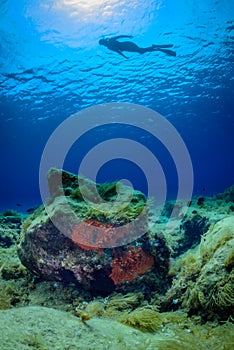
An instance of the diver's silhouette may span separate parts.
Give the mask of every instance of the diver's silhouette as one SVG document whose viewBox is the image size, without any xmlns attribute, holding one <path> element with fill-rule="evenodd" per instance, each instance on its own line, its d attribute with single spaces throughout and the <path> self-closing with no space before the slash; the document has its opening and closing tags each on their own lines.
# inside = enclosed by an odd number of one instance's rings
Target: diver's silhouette
<svg viewBox="0 0 234 350">
<path fill-rule="evenodd" d="M 99 44 L 105 46 L 110 50 L 114 51 L 121 55 L 125 58 L 129 58 L 123 54 L 123 51 L 132 52 L 136 52 L 142 54 L 148 52 L 156 51 L 160 51 L 170 56 L 176 56 L 176 52 L 168 49 L 169 48 L 173 47 L 174 46 L 170 44 L 164 45 L 154 45 L 154 44 L 149 47 L 143 48 L 130 41 L 118 41 L 118 39 L 125 38 L 132 38 L 132 36 L 122 35 L 121 35 L 109 38 L 104 38 L 99 40 Z"/>
</svg>

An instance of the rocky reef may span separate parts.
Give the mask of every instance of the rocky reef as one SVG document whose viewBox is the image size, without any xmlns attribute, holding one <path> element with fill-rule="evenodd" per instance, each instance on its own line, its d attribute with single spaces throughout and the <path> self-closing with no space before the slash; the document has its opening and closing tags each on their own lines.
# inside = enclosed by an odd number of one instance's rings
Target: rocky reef
<svg viewBox="0 0 234 350">
<path fill-rule="evenodd" d="M 155 311 L 148 309 L 144 311 L 138 310 L 129 314 L 117 321 L 110 318 L 93 317 L 85 322 L 82 322 L 75 316 L 63 311 L 44 307 L 33 306 L 0 311 L 1 345 L 3 350 L 23 350 L 21 349 L 40 350 L 50 349 L 59 350 L 72 349 L 76 350 L 80 349 L 111 350 L 144 350 L 148 349 L 169 350 L 193 350 L 195 343 L 198 350 L 232 350 L 234 341 L 233 332 L 233 325 L 229 323 L 213 326 L 212 324 L 200 325 L 185 316 L 187 315 L 180 312 L 160 314 Z"/>
<path fill-rule="evenodd" d="M 180 224 L 170 232 L 164 230 L 170 217 L 174 202 L 167 202 L 164 207 L 161 216 L 157 216 L 153 209 L 148 207 L 146 198 L 140 191 L 134 191 L 128 204 L 116 212 L 107 209 L 106 204 L 114 202 L 117 198 L 116 183 L 95 184 L 89 180 L 81 178 L 61 170 L 51 169 L 47 176 L 51 197 L 45 205 L 40 207 L 23 222 L 20 242 L 17 247 L 18 255 L 26 270 L 17 262 L 9 267 L 8 263 L 2 263 L 1 274 L 6 282 L 15 277 L 20 279 L 27 275 L 26 271 L 30 271 L 39 280 L 68 285 L 73 285 L 80 296 L 85 291 L 94 297 L 112 295 L 113 292 L 122 293 L 141 293 L 143 302 L 147 300 L 157 306 L 158 310 L 165 312 L 180 310 L 187 310 L 189 315 L 198 315 L 203 321 L 212 320 L 229 320 L 234 310 L 234 274 L 233 270 L 234 250 L 233 185 L 222 194 L 211 197 L 194 197 L 189 204 L 186 214 L 181 220 Z M 2 236 L 2 241 L 5 251 L 19 239 L 19 229 L 23 219 L 17 214 L 10 211 L 1 216 L 2 225 L 6 227 Z M 105 201 L 96 207 L 91 205 L 89 201 L 98 202 L 98 195 Z M 138 216 L 143 212 L 143 219 L 134 226 L 134 221 Z M 7 301 L 6 305 L 16 303 L 17 297 L 13 300 Z M 178 213 L 183 209 L 182 205 L 178 204 Z M 129 190 L 123 186 L 121 189 L 123 193 Z M 11 242 L 7 241 L 10 237 L 15 237 Z M 2 301 L 4 298 L 4 287 L 2 293 Z M 62 187 L 58 178 L 62 179 Z M 116 236 L 115 228 L 119 229 Z M 54 224 L 59 222 L 59 228 Z M 87 200 L 83 199 L 84 192 Z"/>
<path fill-rule="evenodd" d="M 208 320 L 215 318 L 220 320 L 227 319 L 234 313 L 234 217 L 227 217 L 212 225 L 208 231 L 202 236 L 201 243 L 178 258 L 175 264 L 171 266 L 171 273 L 174 277 L 172 287 L 167 291 L 164 303 L 167 309 L 177 309 L 181 307 L 189 310 L 190 315 L 196 314 L 201 315 L 203 319 Z"/>
<path fill-rule="evenodd" d="M 26 215 L 21 214 L 16 212 L 12 210 L 5 210 L 0 217 L 0 247 L 4 248 L 8 248 L 17 243 L 18 243 L 20 237 L 21 227 L 22 222 Z"/>
<path fill-rule="evenodd" d="M 46 348 L 52 344 L 57 349 L 64 349 L 64 344 L 69 344 L 70 338 L 73 348 L 80 347 L 83 339 L 85 348 L 93 346 L 96 339 L 95 348 L 103 349 L 109 334 L 116 342 L 111 341 L 113 348 L 134 349 L 158 348 L 162 349 L 193 349 L 195 344 L 201 349 L 234 349 L 233 328 L 234 296 L 234 229 L 234 186 L 230 187 L 222 193 L 211 197 L 193 197 L 188 204 L 186 214 L 182 218 L 183 203 L 166 202 L 160 216 L 154 208 L 148 207 L 145 195 L 135 190 L 128 205 L 116 212 L 107 210 L 105 201 L 112 203 L 117 199 L 116 184 L 95 184 L 85 178 L 78 184 L 76 175 L 54 169 L 47 176 L 52 197 L 31 215 L 23 214 L 8 210 L 0 215 L 0 310 L 4 333 L 2 343 L 5 349 L 28 347 L 37 349 Z M 169 232 L 166 228 L 176 204 L 180 223 Z M 84 191 L 86 198 L 91 199 L 100 194 L 104 201 L 99 207 L 94 207 L 82 199 Z M 135 226 L 125 226 L 131 222 L 143 212 L 143 220 Z M 57 311 L 59 323 L 62 315 L 62 328 L 64 332 L 64 340 L 59 338 L 62 333 L 56 324 Z M 74 327 L 84 334 L 73 344 Z M 43 314 L 43 320 L 52 319 L 48 326 L 38 321 L 38 317 Z M 136 343 L 127 344 L 135 333 Z M 73 319 L 71 329 L 65 318 Z M 64 178 L 62 188 L 57 177 Z M 77 215 L 72 217 L 69 205 Z M 98 189 L 98 193 L 93 192 L 93 184 Z M 127 332 L 127 336 L 122 338 L 122 330 Z M 117 246 L 117 238 L 124 244 Z M 115 227 L 120 228 L 116 237 Z M 52 325 L 56 325 L 55 330 L 51 333 Z M 60 229 L 55 225 L 58 219 Z M 145 232 L 146 226 L 151 228 Z M 88 240 L 84 240 L 84 232 Z M 123 192 L 128 190 L 122 187 Z"/>
<path fill-rule="evenodd" d="M 32 273 L 46 280 L 75 283 L 78 287 L 95 292 L 109 293 L 115 290 L 129 291 L 139 288 L 157 290 L 161 292 L 167 288 L 169 261 L 169 250 L 162 235 L 157 235 L 147 231 L 148 211 L 146 197 L 140 192 L 134 190 L 128 203 L 114 211 L 106 209 L 107 205 L 115 202 L 119 194 L 129 193 L 129 189 L 125 185 L 118 189 L 118 194 L 116 188 L 116 183 L 95 184 L 89 180 L 58 169 L 51 169 L 48 174 L 48 184 L 51 197 L 45 205 L 37 209 L 23 224 L 22 237 L 18 249 L 18 254 L 21 261 Z M 101 199 L 101 204 L 98 204 L 98 195 Z"/>
</svg>

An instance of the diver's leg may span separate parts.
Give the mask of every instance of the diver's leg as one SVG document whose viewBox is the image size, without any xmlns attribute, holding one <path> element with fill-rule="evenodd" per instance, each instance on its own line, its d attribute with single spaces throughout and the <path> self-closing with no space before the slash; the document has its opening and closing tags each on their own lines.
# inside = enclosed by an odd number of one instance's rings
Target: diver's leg
<svg viewBox="0 0 234 350">
<path fill-rule="evenodd" d="M 153 51 L 160 51 L 170 56 L 176 56 L 176 52 L 168 49 L 169 48 L 173 47 L 173 45 L 172 44 L 160 45 L 153 45 L 155 44 L 152 45 Z"/>
<path fill-rule="evenodd" d="M 172 50 L 162 48 L 158 47 L 157 47 L 152 51 L 159 51 L 164 53 L 168 55 L 169 56 L 176 56 L 176 52 Z"/>
<path fill-rule="evenodd" d="M 173 44 L 158 45 L 153 45 L 155 44 L 151 45 L 155 48 L 170 48 L 174 46 Z"/>
<path fill-rule="evenodd" d="M 149 47 L 144 48 L 138 47 L 138 51 L 136 51 L 142 54 L 146 52 L 159 51 L 165 52 L 167 54 L 173 56 L 175 56 L 175 52 L 171 50 L 165 50 L 166 48 L 170 48 L 174 46 L 170 44 L 162 45 L 154 45 L 154 44 Z"/>
<path fill-rule="evenodd" d="M 118 42 L 118 47 L 119 51 L 133 52 L 142 53 L 140 54 L 147 52 L 147 49 L 142 48 L 135 44 L 135 43 L 129 41 L 125 41 L 123 42 Z"/>
<path fill-rule="evenodd" d="M 147 52 L 150 52 L 155 51 L 154 46 L 153 48 L 153 44 L 152 46 L 144 48 L 140 47 L 139 46 L 137 52 L 141 54 L 143 54 Z"/>
<path fill-rule="evenodd" d="M 149 47 L 143 48 L 139 48 L 139 52 L 138 50 L 139 53 L 143 53 L 155 51 L 159 50 L 161 48 L 157 45 L 152 45 Z"/>
</svg>

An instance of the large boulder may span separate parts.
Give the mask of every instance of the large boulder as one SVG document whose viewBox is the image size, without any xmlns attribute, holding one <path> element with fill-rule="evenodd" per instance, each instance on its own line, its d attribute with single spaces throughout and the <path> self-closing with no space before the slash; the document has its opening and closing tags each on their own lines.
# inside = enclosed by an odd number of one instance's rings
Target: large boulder
<svg viewBox="0 0 234 350">
<path fill-rule="evenodd" d="M 115 183 L 96 184 L 89 180 L 58 169 L 51 169 L 48 174 L 48 184 L 51 197 L 44 205 L 40 207 L 24 222 L 22 232 L 21 241 L 18 248 L 18 254 L 22 263 L 33 273 L 45 279 L 66 282 L 72 282 L 85 289 L 108 293 L 116 289 L 124 290 L 131 286 L 151 284 L 150 288 L 166 288 L 166 284 L 169 261 L 169 251 L 163 238 L 149 232 L 147 224 L 148 212 L 146 197 L 140 191 L 131 190 L 126 186 L 120 186 Z"/>
</svg>

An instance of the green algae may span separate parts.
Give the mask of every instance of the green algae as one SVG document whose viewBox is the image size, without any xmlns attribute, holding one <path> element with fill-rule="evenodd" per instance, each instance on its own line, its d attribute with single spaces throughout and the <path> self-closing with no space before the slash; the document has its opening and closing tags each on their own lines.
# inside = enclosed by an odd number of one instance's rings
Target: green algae
<svg viewBox="0 0 234 350">
<path fill-rule="evenodd" d="M 19 242 L 20 236 L 20 232 L 22 223 L 28 215 L 21 214 L 16 212 L 12 210 L 7 210 L 1 214 L 0 217 L 0 248 L 8 248 Z"/>
<path fill-rule="evenodd" d="M 124 310 L 131 310 L 135 308 L 143 303 L 144 297 L 143 293 L 139 292 L 134 292 L 136 293 L 128 293 L 124 295 L 125 294 L 117 293 L 113 293 L 109 299 L 107 305 L 107 309 Z"/>
<path fill-rule="evenodd" d="M 11 299 L 9 295 L 7 293 L 5 289 L 1 286 L 0 287 L 0 310 L 4 310 L 9 309 L 12 307 L 11 303 Z"/>
<path fill-rule="evenodd" d="M 146 204 L 147 200 L 144 194 L 139 191 L 131 191 L 130 187 L 122 185 L 117 182 L 106 183 L 98 184 L 82 176 L 75 176 L 74 174 L 57 169 L 51 168 L 48 173 L 48 180 L 50 192 L 52 199 L 60 196 L 65 195 L 69 204 L 79 218 L 83 220 L 86 219 L 98 220 L 104 223 L 108 223 L 116 225 L 127 223 L 138 217 L 138 215 L 148 209 Z M 118 200 L 118 196 L 122 197 L 119 203 L 120 207 L 116 206 L 114 210 L 110 210 L 110 203 L 116 204 L 116 200 Z M 59 187 L 61 180 L 63 188 Z M 90 201 L 93 205 L 88 205 Z"/>
<path fill-rule="evenodd" d="M 234 308 L 234 273 L 232 269 L 234 237 L 234 217 L 228 217 L 219 221 L 215 224 L 211 226 L 209 230 L 203 235 L 200 245 L 194 249 L 188 251 L 182 256 L 178 258 L 171 268 L 171 272 L 174 276 L 172 287 L 167 292 L 166 298 L 168 304 L 175 300 L 179 301 L 178 304 L 185 308 L 189 309 L 190 314 L 198 314 L 202 316 L 204 320 L 227 320 L 233 314 Z"/>
<path fill-rule="evenodd" d="M 44 205 L 42 205 L 38 207 L 31 215 L 26 218 L 22 224 L 21 237 L 21 241 L 23 237 L 24 237 L 25 233 L 30 226 L 33 221 L 39 214 L 43 212 L 44 208 Z"/>
<path fill-rule="evenodd" d="M 162 318 L 160 317 L 160 313 L 154 310 L 145 308 L 140 308 L 142 309 L 137 309 L 129 313 L 122 314 L 118 321 L 124 324 L 140 330 L 144 332 L 154 332 L 162 327 Z"/>
</svg>

